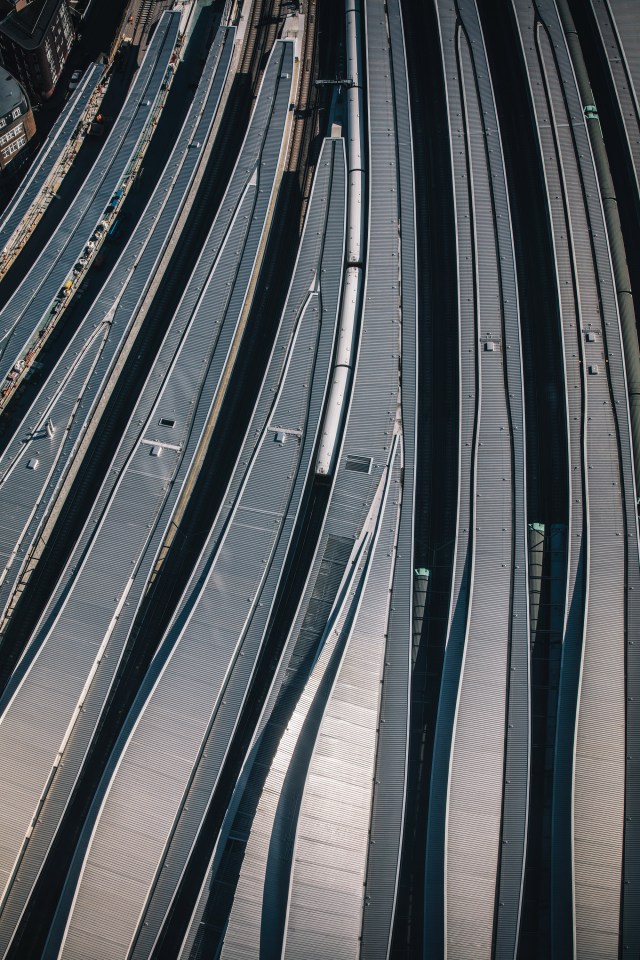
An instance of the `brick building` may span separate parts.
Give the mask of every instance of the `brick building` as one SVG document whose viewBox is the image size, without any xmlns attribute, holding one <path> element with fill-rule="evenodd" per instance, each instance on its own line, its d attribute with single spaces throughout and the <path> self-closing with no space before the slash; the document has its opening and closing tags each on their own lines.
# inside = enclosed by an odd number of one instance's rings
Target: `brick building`
<svg viewBox="0 0 640 960">
<path fill-rule="evenodd" d="M 66 0 L 0 0 L 0 16 L 6 14 L 0 22 L 0 58 L 5 67 L 19 80 L 32 97 L 41 100 L 49 98 L 54 90 L 75 39 L 75 32 Z"/>
<path fill-rule="evenodd" d="M 35 133 L 35 123 L 27 95 L 21 85 L 4 68 L 0 67 L 0 170 L 4 171 L 9 164 L 13 164 Z"/>
</svg>

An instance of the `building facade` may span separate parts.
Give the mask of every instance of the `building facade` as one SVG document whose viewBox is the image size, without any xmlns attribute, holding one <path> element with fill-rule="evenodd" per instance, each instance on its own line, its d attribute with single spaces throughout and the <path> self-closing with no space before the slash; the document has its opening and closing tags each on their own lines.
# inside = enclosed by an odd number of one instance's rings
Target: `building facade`
<svg viewBox="0 0 640 960">
<path fill-rule="evenodd" d="M 16 4 L 8 0 L 0 0 L 0 9 L 7 13 L 0 23 L 0 56 L 4 65 L 22 84 L 31 96 L 41 100 L 49 98 L 53 93 L 75 39 L 75 32 L 66 0 L 17 0 Z"/>
<path fill-rule="evenodd" d="M 35 122 L 27 95 L 22 87 L 11 74 L 4 69 L 0 67 L 0 170 L 4 170 L 8 165 L 13 163 L 35 133 Z"/>
</svg>

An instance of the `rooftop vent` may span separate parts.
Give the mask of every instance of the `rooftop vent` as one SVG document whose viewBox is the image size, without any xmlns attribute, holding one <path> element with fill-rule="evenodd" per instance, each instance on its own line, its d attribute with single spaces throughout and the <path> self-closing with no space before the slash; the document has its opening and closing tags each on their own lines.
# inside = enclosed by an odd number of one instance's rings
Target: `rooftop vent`
<svg viewBox="0 0 640 960">
<path fill-rule="evenodd" d="M 372 458 L 350 455 L 346 460 L 345 469 L 350 471 L 368 474 L 370 473 L 372 464 Z"/>
</svg>

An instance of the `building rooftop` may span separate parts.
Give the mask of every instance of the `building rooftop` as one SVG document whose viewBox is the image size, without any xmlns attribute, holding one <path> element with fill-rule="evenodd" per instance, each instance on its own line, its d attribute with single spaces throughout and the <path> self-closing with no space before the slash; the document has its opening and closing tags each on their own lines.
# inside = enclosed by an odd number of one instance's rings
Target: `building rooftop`
<svg viewBox="0 0 640 960">
<path fill-rule="evenodd" d="M 3 116 L 20 104 L 25 97 L 24 91 L 18 82 L 4 67 L 0 66 L 0 116 Z"/>
<path fill-rule="evenodd" d="M 25 49 L 37 49 L 41 42 L 50 23 L 61 4 L 61 0 L 33 0 L 28 5 L 20 10 L 9 13 L 0 23 L 0 31 Z"/>
</svg>

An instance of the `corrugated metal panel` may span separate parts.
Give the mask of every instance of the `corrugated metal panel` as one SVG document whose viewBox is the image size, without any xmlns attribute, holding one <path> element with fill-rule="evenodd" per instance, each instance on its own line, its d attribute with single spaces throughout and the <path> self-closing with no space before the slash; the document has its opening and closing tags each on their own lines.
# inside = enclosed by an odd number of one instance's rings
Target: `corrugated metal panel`
<svg viewBox="0 0 640 960">
<path fill-rule="evenodd" d="M 118 906 L 119 935 L 129 943 L 137 932 L 132 956 L 149 956 L 207 808 L 253 671 L 293 527 L 315 441 L 329 369 L 341 272 L 344 219 L 345 172 L 342 144 L 327 140 L 291 292 L 261 393 L 223 506 L 174 619 L 122 734 L 122 755 L 110 765 L 115 769 L 88 851 L 62 956 L 84 956 L 84 931 L 89 923 L 93 938 L 103 941 L 112 925 L 110 910 L 125 888 L 112 878 L 125 878 L 126 902 Z M 149 768 L 166 783 L 160 804 L 157 792 L 144 793 Z M 100 892 L 106 883 L 112 888 L 106 913 L 99 909 Z M 137 818 L 146 838 L 142 847 L 134 841 Z M 274 441 L 279 429 L 288 437 L 284 445 Z M 323 273 L 319 289 L 313 282 Z"/>
<path fill-rule="evenodd" d="M 450 622 L 435 741 L 427 848 L 426 913 L 426 949 L 452 956 L 491 957 L 495 946 L 496 956 L 514 957 L 518 935 L 526 837 L 529 761 L 529 685 L 524 422 L 517 290 L 508 201 L 495 105 L 475 2 L 443 3 L 437 4 L 444 69 L 447 84 L 458 241 L 461 418 L 458 531 Z M 489 340 L 497 349 L 483 350 Z"/>
<path fill-rule="evenodd" d="M 0 755 L 4 757 L 2 841 L 0 848 L 6 885 L 41 793 L 45 801 L 38 833 L 51 839 L 80 769 L 136 613 L 207 421 L 237 324 L 272 195 L 289 104 L 293 55 L 291 42 L 278 42 L 266 72 L 265 80 L 239 160 L 213 226 L 128 425 L 85 528 L 34 635 L 33 640 L 0 703 Z M 160 458 L 150 455 L 160 417 L 175 416 L 176 426 Z M 70 723 L 72 733 L 65 747 L 64 762 L 49 785 L 52 765 Z M 31 742 L 29 722 L 46 717 L 38 744 Z"/>
<path fill-rule="evenodd" d="M 639 726 L 638 707 L 638 683 L 640 675 L 635 639 L 638 628 L 638 616 L 635 586 L 635 543 L 627 558 L 629 572 L 626 599 L 626 750 L 622 909 L 622 950 L 632 955 L 640 951 L 640 915 L 637 892 L 640 881 L 640 833 L 636 812 L 638 808 L 640 784 L 636 760 L 637 732 Z M 619 107 L 619 116 L 624 125 L 629 153 L 632 160 L 637 193 L 640 192 L 640 44 L 638 40 L 638 6 L 630 0 L 591 0 L 601 38 L 603 51 L 607 58 Z M 629 491 L 629 476 L 625 474 L 625 489 Z M 626 539 L 636 539 L 632 531 Z M 627 249 L 626 256 L 631 257 L 633 252 Z"/>
<path fill-rule="evenodd" d="M 90 65 L 73 94 L 55 122 L 37 155 L 33 160 L 28 173 L 11 203 L 0 220 L 0 252 L 4 249 L 37 198 L 72 136 L 87 105 L 98 86 L 104 71 L 104 66 L 101 62 Z"/>
<path fill-rule="evenodd" d="M 475 523 L 475 495 L 479 399 L 476 340 L 474 265 L 470 252 L 473 248 L 467 181 L 467 164 L 465 154 L 465 129 L 461 117 L 460 93 L 457 81 L 459 72 L 455 55 L 457 19 L 453 4 L 438 8 L 443 70 L 451 88 L 449 110 L 450 147 L 456 212 L 458 299 L 459 378 L 458 395 L 459 415 L 457 517 L 455 557 L 447 639 L 434 740 L 427 833 L 425 876 L 425 948 L 437 955 L 445 955 L 446 945 L 445 889 L 447 856 L 447 811 L 451 746 L 454 734 L 457 702 L 466 641 L 473 567 L 473 530 Z"/>
<path fill-rule="evenodd" d="M 261 942 L 276 947 L 284 933 L 287 888 L 292 867 L 292 842 L 302 798 L 300 771 L 309 763 L 316 735 L 298 740 L 298 732 L 315 716 L 321 720 L 328 691 L 317 700 L 318 685 L 327 678 L 333 641 L 331 606 L 347 587 L 338 588 L 346 564 L 339 554 L 360 536 L 386 464 L 400 411 L 400 349 L 405 346 L 406 404 L 407 443 L 413 444 L 414 417 L 415 337 L 413 212 L 410 159 L 406 154 L 399 172 L 395 126 L 398 121 L 403 138 L 408 136 L 405 77 L 397 90 L 393 86 L 384 4 L 367 4 L 367 32 L 370 92 L 370 156 L 376 169 L 371 189 L 369 243 L 364 312 L 353 394 L 338 472 L 301 603 L 252 744 L 250 756 L 234 796 L 221 841 L 194 920 L 201 930 L 192 929 L 182 955 L 205 956 L 206 942 L 204 897 L 216 894 L 216 870 L 224 860 L 224 840 L 247 843 L 224 943 L 224 957 L 258 956 Z M 409 628 L 397 630 L 396 658 L 390 678 L 387 722 L 393 731 L 375 775 L 384 783 L 374 815 L 381 837 L 381 855 L 372 866 L 369 882 L 378 902 L 364 923 L 370 955 L 386 956 L 393 910 L 403 808 L 411 621 L 410 578 L 407 602 L 399 600 L 402 620 Z M 353 915 L 346 930 L 342 905 L 329 895 L 312 927 L 299 923 L 291 950 L 320 950 L 315 941 L 337 956 L 353 947 Z M 308 873 L 309 885 L 292 887 L 292 901 L 311 908 L 313 884 L 330 885 L 330 875 L 314 869 Z M 399 70 L 403 60 L 398 9 L 390 14 L 395 69 Z M 369 829 L 369 816 L 353 816 L 345 829 L 361 839 Z M 345 469 L 348 457 L 371 460 L 371 471 L 365 474 Z M 414 479 L 410 476 L 402 495 L 408 506 L 404 530 L 410 529 Z M 362 903 L 363 891 L 353 872 L 348 878 L 349 896 Z M 406 283 L 407 330 L 403 333 L 401 322 L 401 285 Z M 339 796 L 340 779 L 334 779 L 331 787 Z M 359 855 L 369 859 L 371 848 L 365 853 L 358 842 Z M 364 675 L 362 681 L 371 696 L 373 691 Z M 386 838 L 381 831 L 388 811 Z M 344 576 L 357 572 L 348 564 Z"/>
<path fill-rule="evenodd" d="M 417 286 L 415 217 L 411 117 L 401 9 L 398 0 L 386 4 L 388 39 L 375 15 L 370 18 L 367 6 L 368 44 L 371 48 L 388 46 L 388 67 L 370 83 L 370 111 L 377 113 L 388 98 L 392 108 L 390 116 L 395 129 L 395 169 L 400 241 L 399 269 L 401 336 L 400 347 L 402 443 L 402 504 L 398 534 L 397 556 L 394 568 L 388 634 L 385 656 L 375 778 L 370 830 L 371 838 L 367 868 L 361 956 L 366 960 L 382 960 L 389 952 L 396 897 L 404 814 L 409 721 L 413 580 L 413 547 L 417 381 Z M 379 191 L 390 174 L 378 160 L 378 146 L 372 139 L 370 147 L 371 167 L 371 190 Z M 386 241 L 392 251 L 394 241 L 392 229 Z M 393 82 L 391 91 L 383 74 L 389 74 Z"/>
<path fill-rule="evenodd" d="M 578 318 L 578 304 L 573 265 L 573 256 L 568 237 L 568 212 L 563 170 L 556 150 L 556 131 L 548 110 L 547 89 L 548 82 L 539 65 L 539 34 L 535 26 L 535 11 L 522 4 L 515 4 L 537 123 L 555 255 L 558 296 L 562 321 L 569 470 L 569 505 L 570 527 L 567 541 L 566 598 L 563 612 L 564 630 L 563 661 L 555 761 L 554 833 L 552 883 L 552 925 L 557 943 L 562 942 L 562 931 L 572 927 L 571 884 L 572 835 L 569 827 L 557 828 L 565 816 L 570 823 L 570 791 L 577 684 L 585 623 L 587 520 L 585 512 L 586 496 L 583 441 L 583 432 L 586 426 L 583 417 L 584 368 L 581 327 Z M 568 183 L 577 184 L 574 176 Z"/>
<path fill-rule="evenodd" d="M 254 835 L 253 820 L 270 769 L 280 745 L 281 738 L 308 678 L 318 640 L 327 623 L 351 553 L 352 541 L 347 537 L 333 536 L 328 538 L 318 568 L 312 572 L 310 601 L 296 643 L 290 642 L 280 662 L 277 673 L 250 748 L 221 832 L 220 838 L 201 893 L 181 956 L 206 957 L 208 953 L 206 922 L 207 898 L 211 896 L 215 905 L 218 884 L 227 882 L 226 875 L 219 881 L 217 871 L 224 871 L 226 845 L 235 846 L 241 841 L 244 847 Z M 245 922 L 256 927 L 260 922 L 260 905 L 266 865 L 262 857 L 266 849 L 263 845 L 250 868 Z M 257 929 L 252 936 L 257 944 L 259 933 Z"/>
<path fill-rule="evenodd" d="M 319 647 L 309 676 L 292 708 L 292 714 L 273 757 L 252 827 L 221 954 L 223 960 L 260 956 L 262 947 L 268 942 L 275 953 L 280 953 L 286 933 L 287 904 L 295 836 L 308 770 L 326 707 L 360 607 L 388 485 L 388 476 L 383 474 L 361 535 L 354 545 L 338 594 L 328 619 L 323 624 Z M 334 911 L 332 916 L 321 918 L 314 928 L 315 935 L 330 952 L 339 938 L 342 913 Z M 362 880 L 351 877 L 350 894 L 352 903 L 362 901 Z M 310 948 L 302 931 L 302 942 L 294 938 L 293 955 L 300 949 Z M 339 928 L 329 947 L 326 937 L 333 923 Z"/>
<path fill-rule="evenodd" d="M 637 189 L 640 193 L 640 43 L 638 39 L 638 9 L 635 0 L 590 0 L 602 43 L 602 50 L 607 59 L 619 108 L 619 116 L 624 126 L 629 153 L 632 160 Z"/>
<path fill-rule="evenodd" d="M 539 8 L 549 35 L 539 29 L 539 40 L 559 123 L 563 107 L 574 122 L 558 136 L 569 200 L 577 286 L 579 290 L 581 332 L 591 328 L 596 334 L 595 340 L 583 344 L 585 366 L 598 359 L 603 375 L 585 377 L 586 406 L 585 447 L 587 502 L 588 566 L 587 619 L 580 676 L 573 781 L 564 785 L 567 792 L 572 788 L 572 822 L 561 824 L 565 830 L 572 826 L 574 866 L 575 947 L 580 956 L 618 956 L 625 782 L 625 628 L 632 630 L 638 616 L 631 604 L 637 588 L 638 556 L 626 389 L 617 304 L 600 196 L 581 104 L 555 5 L 543 2 Z"/>
<path fill-rule="evenodd" d="M 624 54 L 626 71 L 629 83 L 632 88 L 637 110 L 638 91 L 640 91 L 640 45 L 637 30 L 637 9 L 632 0 L 591 0 L 600 21 L 605 10 L 610 18 L 616 31 L 619 48 Z M 614 56 L 612 51 L 612 61 Z"/>
<path fill-rule="evenodd" d="M 552 926 L 555 951 L 560 955 L 575 950 L 579 956 L 618 957 L 625 785 L 625 635 L 638 628 L 635 601 L 638 573 L 638 551 L 628 411 L 618 312 L 600 196 L 581 103 L 554 2 L 539 2 L 538 11 L 543 23 L 537 25 L 528 4 L 514 1 L 529 72 L 542 151 L 554 237 L 565 350 L 565 368 L 571 467 L 571 518 L 567 596 L 554 783 Z M 602 373 L 594 376 L 586 372 L 596 364 Z M 548 114 L 547 97 L 553 112 Z"/>
<path fill-rule="evenodd" d="M 318 169 L 298 262 L 290 295 L 290 303 L 295 303 L 299 293 L 294 296 L 295 286 L 302 281 L 300 292 L 304 291 L 306 282 L 304 278 L 310 269 L 314 277 L 322 277 L 320 289 L 322 296 L 324 337 L 331 338 L 324 349 L 329 359 L 337 314 L 344 249 L 344 225 L 346 178 L 343 143 L 338 140 L 333 147 L 324 146 L 325 155 L 324 164 L 328 161 L 327 150 L 332 148 L 334 155 L 331 188 L 333 194 L 325 225 L 321 230 L 323 183 L 329 170 Z M 247 645 L 257 628 L 262 631 L 267 625 L 289 545 L 288 538 L 293 530 L 301 494 L 311 460 L 312 440 L 317 429 L 323 404 L 325 383 L 317 382 L 309 411 L 306 443 L 310 450 L 304 457 L 304 469 L 300 469 L 297 484 L 287 515 L 282 536 L 260 599 L 266 611 L 251 626 L 251 631 L 245 640 Z M 205 883 L 199 909 L 195 914 L 188 937 L 189 949 L 196 936 L 211 880 L 208 870 L 209 879 Z M 314 236 L 323 238 L 324 247 L 322 251 L 313 252 L 312 243 Z M 271 377 L 277 372 L 277 366 L 272 363 Z M 282 326 L 280 337 L 286 335 L 286 327 Z M 277 342 L 274 355 L 281 351 Z M 305 271 L 301 274 L 302 264 L 306 264 Z M 258 406 L 255 416 L 261 414 Z M 323 258 L 318 262 L 319 254 Z"/>
<path fill-rule="evenodd" d="M 363 913 L 369 894 L 365 882 L 371 842 L 370 819 L 376 773 L 379 715 L 390 609 L 392 601 L 391 588 L 397 553 L 401 498 L 400 453 L 396 451 L 380 512 L 379 525 L 359 590 L 357 613 L 335 669 L 333 687 L 327 700 L 308 770 L 295 838 L 284 958 L 358 958 L 361 954 L 361 933 Z"/>
<path fill-rule="evenodd" d="M 371 103 L 370 155 L 377 171 L 371 190 L 369 244 L 364 311 L 356 375 L 344 442 L 330 503 L 300 606 L 255 736 L 250 757 L 233 800 L 226 835 L 245 839 L 247 846 L 225 940 L 225 956 L 256 955 L 262 938 L 282 937 L 286 905 L 266 870 L 286 879 L 291 868 L 291 847 L 282 831 L 287 817 L 297 822 L 301 786 L 284 785 L 285 771 L 277 757 L 294 757 L 296 703 L 305 704 L 302 692 L 316 655 L 326 656 L 322 639 L 345 565 L 344 559 L 329 560 L 336 547 L 354 543 L 362 530 L 387 461 L 400 410 L 401 282 L 407 284 L 407 425 L 412 443 L 414 394 L 411 388 L 415 357 L 410 344 L 415 330 L 415 313 L 411 311 L 411 269 L 402 275 L 399 194 L 404 183 L 407 244 L 404 254 L 409 262 L 416 256 L 411 237 L 412 200 L 407 185 L 410 163 L 397 174 L 398 148 L 395 136 L 395 95 L 401 102 L 402 88 L 395 93 L 390 73 L 389 42 L 384 4 L 367 4 L 367 34 Z M 389 795 L 386 845 L 372 873 L 372 889 L 377 891 L 380 922 L 367 926 L 370 949 L 386 955 L 393 906 L 402 817 L 408 698 L 408 668 L 411 642 L 410 589 L 401 616 L 409 625 L 405 635 L 398 629 L 398 679 L 404 694 L 387 717 L 405 743 L 389 762 L 401 764 L 397 780 L 384 763 L 380 768 Z M 341 911 L 336 903 L 321 920 L 325 931 L 340 929 Z M 359 473 L 344 468 L 348 457 L 371 459 L 371 473 Z M 270 844 L 284 844 L 281 856 L 268 868 Z M 408 506 L 412 505 L 413 493 L 409 486 L 405 492 Z M 403 64 L 402 47 L 395 47 L 398 64 Z M 382 801 L 377 808 L 382 823 L 386 806 Z M 397 43 L 398 12 L 395 8 L 393 23 Z M 393 862 L 391 870 L 374 871 Z M 215 889 L 216 880 L 209 879 L 209 889 Z M 353 829 L 366 829 L 361 821 Z M 406 133 L 407 116 L 401 118 Z"/>
<path fill-rule="evenodd" d="M 512 958 L 517 952 L 525 865 L 529 787 L 530 721 L 529 607 L 528 588 L 528 534 L 526 510 L 525 421 L 522 355 L 517 283 L 508 194 L 503 160 L 500 152 L 489 146 L 486 152 L 491 175 L 497 240 L 498 272 L 502 300 L 504 363 L 506 370 L 505 397 L 510 437 L 512 481 L 511 603 L 508 642 L 509 658 L 507 715 L 500 862 L 494 948 L 496 958 Z M 489 72 L 479 86 L 487 140 L 500 142 L 500 132 Z M 500 478 L 499 465 L 493 463 L 493 484 L 508 482 L 506 473 Z M 490 615 L 491 603 L 488 597 L 483 602 L 483 616 Z M 484 378 L 484 359 L 490 352 L 482 350 L 482 374 Z M 485 489 L 478 486 L 477 493 L 485 494 Z M 487 328 L 487 340 L 493 332 Z M 480 32 L 478 45 L 484 41 Z M 486 483 L 491 483 L 489 470 Z M 481 434 L 487 426 L 485 419 Z"/>
<path fill-rule="evenodd" d="M 52 307 L 57 292 L 70 275 L 84 248 L 101 219 L 112 195 L 119 187 L 146 131 L 154 106 L 160 95 L 168 64 L 173 53 L 179 30 L 180 14 L 165 11 L 160 21 L 126 100 L 95 164 L 47 246 L 6 305 L 0 313 L 0 379 L 4 379 L 43 325 Z"/>
<path fill-rule="evenodd" d="M 0 616 L 4 614 L 21 574 L 25 560 L 37 540 L 50 506 L 65 478 L 74 453 L 83 437 L 122 344 L 129 332 L 172 234 L 197 168 L 199 155 L 187 145 L 194 137 L 205 143 L 215 119 L 231 56 L 235 31 L 219 31 L 206 63 L 200 84 L 171 156 L 137 226 L 103 288 L 9 442 L 0 459 L 0 512 L 8 521 L 0 547 L 2 568 L 0 594 Z M 25 464 L 32 455 L 40 460 L 37 473 L 25 471 Z M 50 422 L 54 436 L 47 435 L 46 426 Z"/>
</svg>

